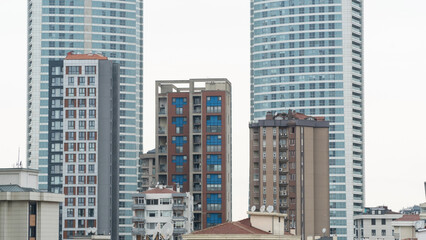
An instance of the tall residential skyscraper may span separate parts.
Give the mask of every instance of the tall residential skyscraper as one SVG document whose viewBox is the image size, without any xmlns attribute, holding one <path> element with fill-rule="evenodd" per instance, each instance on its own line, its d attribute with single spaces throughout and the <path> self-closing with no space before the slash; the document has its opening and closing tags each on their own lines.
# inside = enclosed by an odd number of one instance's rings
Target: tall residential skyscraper
<svg viewBox="0 0 426 240">
<path fill-rule="evenodd" d="M 63 239 L 71 239 L 75 236 L 85 236 L 92 232 L 111 235 L 111 239 L 118 239 L 118 217 L 119 143 L 119 65 L 101 55 L 85 54 L 70 54 L 65 58 L 63 66 L 64 71 L 63 78 L 63 121 L 63 154 L 63 188 L 65 196 L 65 202 L 62 208 L 62 221 Z M 60 78 L 54 75 L 50 82 L 57 86 Z M 55 149 L 51 154 L 56 155 L 59 149 Z M 53 118 L 51 122 L 62 121 Z M 50 163 L 50 167 L 57 165 Z"/>
<path fill-rule="evenodd" d="M 194 198 L 194 229 L 197 230 L 219 224 L 231 220 L 231 207 L 232 194 L 231 179 L 232 175 L 231 132 L 232 121 L 231 116 L 231 83 L 226 79 L 189 79 L 191 80 L 156 81 L 156 155 L 155 168 L 157 175 L 156 180 L 164 185 L 180 187 L 182 192 L 190 192 Z M 150 156 L 144 155 L 144 159 Z"/>
<path fill-rule="evenodd" d="M 142 79 L 143 69 L 142 63 L 143 25 L 143 0 L 130 0 L 126 1 L 114 0 L 107 1 L 89 0 L 28 0 L 28 108 L 27 151 L 28 167 L 40 169 L 39 186 L 41 190 L 53 191 L 47 183 L 58 180 L 61 185 L 63 178 L 53 179 L 48 177 L 49 168 L 47 163 L 52 161 L 49 157 L 48 150 L 50 143 L 48 125 L 49 97 L 49 75 L 48 68 L 49 60 L 56 59 L 63 59 L 67 52 L 73 51 L 77 53 L 99 53 L 120 64 L 120 156 L 120 200 L 119 204 L 120 224 L 120 239 L 131 239 L 132 222 L 131 195 L 137 191 L 137 162 L 139 155 L 142 151 L 142 99 L 143 83 Z"/>
<path fill-rule="evenodd" d="M 275 115 L 269 112 L 264 120 L 250 122 L 250 178 L 249 207 L 255 206 L 257 210 L 263 206 L 272 206 L 276 212 L 286 214 L 284 227 L 286 232 L 291 232 L 302 237 L 303 240 L 309 237 L 321 236 L 323 227 L 329 233 L 329 200 L 328 131 L 329 123 L 324 118 L 307 116 L 290 110 L 288 114 L 283 113 Z"/>
<path fill-rule="evenodd" d="M 278 112 L 291 109 L 310 115 L 325 116 L 330 122 L 330 147 L 329 151 L 330 177 L 330 222 L 331 234 L 337 234 L 340 239 L 353 239 L 353 215 L 362 212 L 364 204 L 363 86 L 363 0 L 251 0 L 251 120 L 263 119 L 268 111 Z"/>
</svg>

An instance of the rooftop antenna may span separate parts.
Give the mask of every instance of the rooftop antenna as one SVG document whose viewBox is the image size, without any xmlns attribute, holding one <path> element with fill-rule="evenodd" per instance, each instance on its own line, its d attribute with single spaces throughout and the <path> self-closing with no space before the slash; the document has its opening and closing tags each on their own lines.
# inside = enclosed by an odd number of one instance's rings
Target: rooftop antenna
<svg viewBox="0 0 426 240">
<path fill-rule="evenodd" d="M 23 166 L 22 165 L 22 161 L 20 161 L 20 147 L 18 147 L 18 159 L 14 167 L 17 168 L 22 168 Z"/>
</svg>

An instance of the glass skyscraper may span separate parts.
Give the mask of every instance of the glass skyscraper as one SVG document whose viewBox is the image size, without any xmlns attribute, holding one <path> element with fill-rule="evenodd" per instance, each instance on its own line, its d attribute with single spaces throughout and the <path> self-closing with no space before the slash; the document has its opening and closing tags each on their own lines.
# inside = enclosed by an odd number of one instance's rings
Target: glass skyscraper
<svg viewBox="0 0 426 240">
<path fill-rule="evenodd" d="M 53 166 L 51 163 L 64 160 L 61 156 L 52 155 L 49 149 L 56 146 L 52 141 L 54 136 L 49 133 L 49 114 L 49 91 L 57 91 L 49 88 L 49 60 L 56 60 L 63 59 L 69 51 L 77 53 L 99 53 L 120 64 L 120 149 L 119 156 L 120 160 L 119 195 L 120 199 L 119 208 L 120 239 L 132 239 L 131 231 L 132 225 L 131 195 L 137 191 L 137 162 L 139 154 L 142 153 L 142 128 L 143 56 L 143 0 L 110 0 L 106 1 L 88 0 L 28 0 L 28 107 L 27 151 L 28 167 L 40 169 L 39 182 L 39 188 L 46 191 L 61 192 L 63 179 L 61 174 L 63 170 Z M 64 113 L 55 112 L 55 117 L 62 118 Z M 62 129 L 63 125 L 55 126 L 55 129 Z M 64 104 L 59 101 L 51 104 Z"/>
<path fill-rule="evenodd" d="M 337 234 L 340 239 L 353 239 L 353 215 L 362 212 L 364 204 L 364 197 L 363 90 L 363 0 L 251 0 L 251 120 L 263 119 L 268 111 L 281 112 L 291 109 L 308 115 L 325 116 L 330 122 L 329 164 L 330 168 L 330 226 L 331 234 Z"/>
</svg>

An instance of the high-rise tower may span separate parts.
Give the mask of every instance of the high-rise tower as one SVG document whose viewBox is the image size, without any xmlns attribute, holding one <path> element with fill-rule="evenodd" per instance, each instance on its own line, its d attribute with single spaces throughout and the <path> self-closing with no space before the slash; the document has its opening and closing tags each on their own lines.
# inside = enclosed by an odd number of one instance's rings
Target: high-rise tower
<svg viewBox="0 0 426 240">
<path fill-rule="evenodd" d="M 89 0 L 28 0 L 28 106 L 27 153 L 28 167 L 40 169 L 39 186 L 41 190 L 53 191 L 49 186 L 49 182 L 58 180 L 62 184 L 62 179 L 48 179 L 48 163 L 52 161 L 49 157 L 48 150 L 50 143 L 48 126 L 49 96 L 49 75 L 48 68 L 49 60 L 56 59 L 63 59 L 69 51 L 73 51 L 77 53 L 99 53 L 120 64 L 120 150 L 119 154 L 120 160 L 119 211 L 120 239 L 131 239 L 132 224 L 131 219 L 132 213 L 131 206 L 132 202 L 131 195 L 136 192 L 137 164 L 138 157 L 142 150 L 142 97 L 143 83 L 142 79 L 143 69 L 142 63 L 143 25 L 143 0 L 120 1 L 116 0 L 105 1 Z"/>
<path fill-rule="evenodd" d="M 251 0 L 251 120 L 263 119 L 268 111 L 279 112 L 293 109 L 304 114 L 324 116 L 330 121 L 329 146 L 330 182 L 330 234 L 337 234 L 340 239 L 353 239 L 353 216 L 358 212 L 362 212 L 364 201 L 363 87 L 363 0 Z"/>
<path fill-rule="evenodd" d="M 232 170 L 231 126 L 232 122 L 231 109 L 231 83 L 226 79 L 189 79 L 191 80 L 156 81 L 156 153 L 155 158 L 156 179 L 162 184 L 180 187 L 182 192 L 191 192 L 194 198 L 194 230 L 198 230 L 216 225 L 231 220 L 232 188 L 231 184 Z"/>
</svg>

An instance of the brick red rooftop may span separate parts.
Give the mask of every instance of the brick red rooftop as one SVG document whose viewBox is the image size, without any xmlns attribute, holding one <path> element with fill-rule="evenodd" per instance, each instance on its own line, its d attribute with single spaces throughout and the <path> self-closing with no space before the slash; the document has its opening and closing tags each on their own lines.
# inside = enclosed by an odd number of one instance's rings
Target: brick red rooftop
<svg viewBox="0 0 426 240">
<path fill-rule="evenodd" d="M 418 215 L 404 215 L 400 218 L 395 220 L 396 221 L 418 221 L 420 220 L 420 216 Z"/>
<path fill-rule="evenodd" d="M 102 55 L 98 54 L 74 54 L 73 52 L 69 52 L 66 57 L 65 59 L 68 60 L 108 60 L 108 58 Z"/>
<path fill-rule="evenodd" d="M 248 218 L 235 222 L 229 222 L 220 224 L 203 230 L 193 232 L 192 234 L 268 234 L 266 235 L 272 234 L 259 229 L 252 226 L 249 218 Z"/>
</svg>

